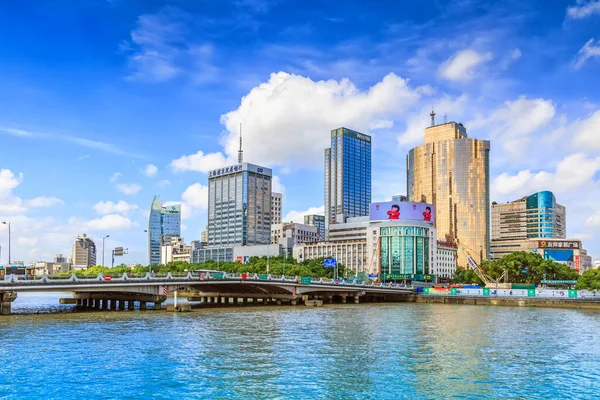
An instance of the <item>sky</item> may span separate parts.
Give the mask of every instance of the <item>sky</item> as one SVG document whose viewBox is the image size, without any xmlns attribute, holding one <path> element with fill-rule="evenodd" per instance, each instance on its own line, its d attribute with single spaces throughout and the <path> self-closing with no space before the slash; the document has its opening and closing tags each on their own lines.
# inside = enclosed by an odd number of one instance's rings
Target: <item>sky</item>
<svg viewBox="0 0 600 400">
<path fill-rule="evenodd" d="M 432 106 L 438 120 L 463 122 L 470 137 L 491 140 L 491 200 L 504 203 L 541 190 L 551 190 L 567 209 L 567 236 L 581 239 L 595 260 L 600 253 L 600 0 L 516 0 L 494 1 L 466 0 L 345 1 L 343 5 L 329 1 L 263 0 L 79 0 L 24 0 L 0 4 L 0 221 L 11 222 L 12 260 L 34 261 L 49 260 L 57 253 L 69 255 L 76 236 L 85 233 L 96 240 L 100 254 L 105 235 L 107 260 L 110 249 L 122 245 L 130 253 L 115 262 L 147 264 L 147 219 L 153 196 L 183 205 L 182 235 L 187 242 L 199 239 L 207 218 L 207 171 L 235 162 L 240 122 L 243 126 L 244 160 L 274 168 L 273 190 L 283 192 L 284 220 L 301 221 L 304 214 L 323 212 L 323 151 L 329 144 L 331 130 L 343 126 L 373 135 L 372 201 L 388 200 L 393 194 L 406 194 L 406 152 L 422 143 Z M 0 223 L 1 263 L 8 262 L 8 228 Z"/>
</svg>

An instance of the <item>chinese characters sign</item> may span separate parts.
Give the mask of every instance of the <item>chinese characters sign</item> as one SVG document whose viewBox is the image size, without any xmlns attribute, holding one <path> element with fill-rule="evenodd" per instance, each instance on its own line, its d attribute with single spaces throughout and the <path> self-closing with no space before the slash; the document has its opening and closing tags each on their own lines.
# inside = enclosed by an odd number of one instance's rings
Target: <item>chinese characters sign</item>
<svg viewBox="0 0 600 400">
<path fill-rule="evenodd" d="M 214 177 L 219 176 L 225 174 L 233 173 L 235 172 L 242 171 L 242 165 L 240 164 L 241 165 L 230 166 L 232 167 L 227 167 L 211 171 L 209 171 L 209 177 Z"/>
<path fill-rule="evenodd" d="M 554 248 L 561 249 L 559 248 L 566 249 L 579 249 L 580 247 L 580 241 L 565 240 L 563 241 L 549 241 L 541 240 L 543 241 L 538 241 L 538 248 Z"/>
</svg>

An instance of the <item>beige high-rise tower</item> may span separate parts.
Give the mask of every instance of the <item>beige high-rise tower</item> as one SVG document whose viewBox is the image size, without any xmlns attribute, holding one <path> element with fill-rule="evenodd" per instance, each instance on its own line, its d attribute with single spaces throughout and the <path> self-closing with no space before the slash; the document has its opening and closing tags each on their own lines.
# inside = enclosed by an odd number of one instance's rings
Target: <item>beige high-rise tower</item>
<svg viewBox="0 0 600 400">
<path fill-rule="evenodd" d="M 432 112 L 432 125 L 425 129 L 425 143 L 411 150 L 407 156 L 407 193 L 410 201 L 432 203 L 435 207 L 435 218 L 438 238 L 458 242 L 473 258 L 478 264 L 489 255 L 490 211 L 489 188 L 490 188 L 489 163 L 490 141 L 468 138 L 466 128 L 460 123 L 452 122 L 435 125 L 434 120 L 435 113 Z M 459 252 L 458 265 L 467 268 L 466 253 Z"/>
</svg>

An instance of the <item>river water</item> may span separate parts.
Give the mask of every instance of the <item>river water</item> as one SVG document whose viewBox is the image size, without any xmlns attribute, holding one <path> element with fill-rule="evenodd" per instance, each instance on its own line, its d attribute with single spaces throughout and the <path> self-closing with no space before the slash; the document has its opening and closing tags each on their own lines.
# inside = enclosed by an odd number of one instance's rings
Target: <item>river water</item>
<svg viewBox="0 0 600 400">
<path fill-rule="evenodd" d="M 0 317 L 0 399 L 42 398 L 47 399 L 115 398 L 122 399 L 233 399 L 381 399 L 506 398 L 596 398 L 600 385 L 600 312 L 575 310 L 427 304 L 334 305 L 315 308 L 301 306 L 291 307 L 236 308 L 201 310 L 189 313 L 145 312 L 138 311 L 34 314 L 48 298 L 44 296 L 16 300 L 14 311 L 21 314 Z M 60 306 L 50 311 L 68 311 L 72 306 Z"/>
</svg>

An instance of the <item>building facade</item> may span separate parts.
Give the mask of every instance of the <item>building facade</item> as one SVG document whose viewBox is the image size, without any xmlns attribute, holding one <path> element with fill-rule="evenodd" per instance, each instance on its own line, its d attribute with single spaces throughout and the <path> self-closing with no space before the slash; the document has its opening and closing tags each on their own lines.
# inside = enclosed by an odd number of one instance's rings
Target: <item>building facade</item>
<svg viewBox="0 0 600 400">
<path fill-rule="evenodd" d="M 296 223 L 291 222 L 287 223 L 283 223 L 271 225 L 271 244 L 279 244 L 290 253 L 293 247 L 294 246 L 301 243 L 318 242 L 320 237 L 318 230 L 315 226 Z"/>
<path fill-rule="evenodd" d="M 490 182 L 489 163 L 490 141 L 468 138 L 466 129 L 462 124 L 453 122 L 436 125 L 432 122 L 432 126 L 425 129 L 425 143 L 411 150 L 407 156 L 407 194 L 410 201 L 432 203 L 436 211 L 435 219 L 438 238 L 457 243 L 468 251 L 478 264 L 489 255 L 490 230 L 490 205 L 489 194 Z M 457 262 L 463 267 L 467 266 L 466 257 L 462 251 Z"/>
<path fill-rule="evenodd" d="M 181 261 L 190 262 L 191 259 L 190 254 L 192 250 L 192 245 L 186 245 L 184 239 L 179 237 L 173 237 L 169 243 L 164 243 L 161 247 L 161 259 L 160 263 L 164 265 L 170 262 Z"/>
<path fill-rule="evenodd" d="M 77 238 L 75 243 L 72 248 L 72 261 L 74 265 L 80 266 L 84 266 L 85 268 L 97 265 L 96 250 L 96 246 L 94 241 L 85 234 Z"/>
<path fill-rule="evenodd" d="M 196 264 L 201 264 L 208 261 L 223 262 L 233 262 L 248 263 L 250 257 L 277 257 L 285 254 L 280 244 L 269 244 L 267 245 L 243 246 L 231 246 L 211 247 L 199 249 L 195 249 L 191 251 L 191 263 Z"/>
<path fill-rule="evenodd" d="M 433 265 L 433 269 L 432 273 L 438 278 L 438 281 L 447 281 L 453 279 L 457 266 L 457 247 L 455 243 L 437 239 L 437 262 Z"/>
<path fill-rule="evenodd" d="M 369 214 L 369 204 L 371 200 L 371 136 L 342 127 L 331 131 L 331 148 L 325 150 L 325 186 L 324 190 L 325 204 L 325 238 L 328 237 L 329 225 L 338 222 L 340 218 L 364 216 Z"/>
<path fill-rule="evenodd" d="M 408 197 L 404 195 L 394 195 L 391 200 L 393 201 L 400 202 L 404 202 L 408 201 Z"/>
<path fill-rule="evenodd" d="M 214 170 L 209 172 L 208 190 L 209 194 L 208 205 L 208 229 L 207 242 L 209 247 L 219 246 L 254 245 L 268 244 L 270 240 L 271 226 L 271 187 L 272 173 L 271 169 L 244 162 L 236 165 Z"/>
<path fill-rule="evenodd" d="M 163 206 L 162 200 L 155 196 L 152 202 L 149 218 L 148 231 L 148 256 L 150 265 L 156 265 L 161 263 L 161 246 L 165 243 L 170 242 L 172 238 L 176 238 L 180 237 L 181 231 L 181 205 L 177 204 L 175 205 Z"/>
<path fill-rule="evenodd" d="M 305 215 L 304 218 L 304 224 L 306 225 L 310 225 L 314 226 L 318 229 L 320 241 L 324 241 L 325 239 L 325 217 L 322 215 L 316 215 L 312 214 L 314 215 Z"/>
<path fill-rule="evenodd" d="M 367 274 L 374 279 L 379 279 L 388 275 L 424 275 L 431 274 L 437 258 L 437 246 L 435 229 L 431 223 L 413 220 L 398 220 L 394 221 L 372 220 L 367 217 L 348 218 L 345 223 L 334 224 L 330 225 L 330 240 L 325 242 L 300 244 L 294 247 L 294 256 L 298 261 L 323 257 L 332 257 L 358 275 L 362 273 Z"/>
<path fill-rule="evenodd" d="M 282 223 L 282 194 L 273 192 L 271 196 L 271 217 L 272 215 L 271 224 L 278 224 Z"/>
</svg>

